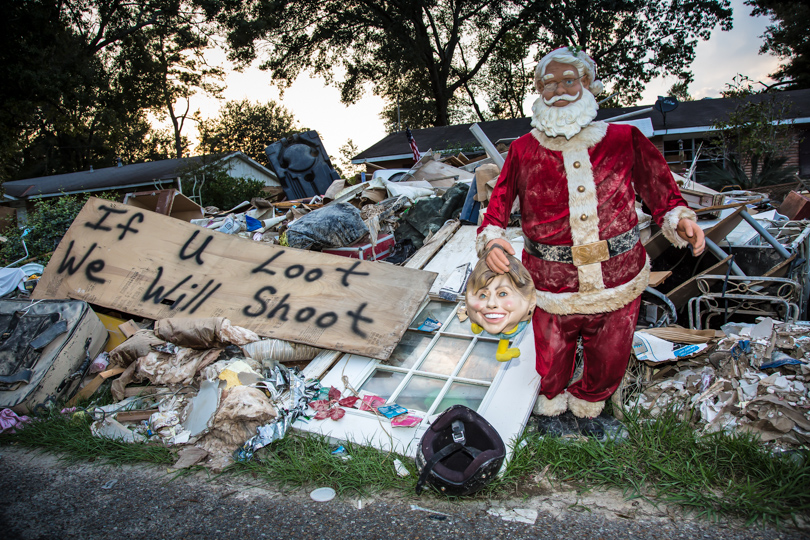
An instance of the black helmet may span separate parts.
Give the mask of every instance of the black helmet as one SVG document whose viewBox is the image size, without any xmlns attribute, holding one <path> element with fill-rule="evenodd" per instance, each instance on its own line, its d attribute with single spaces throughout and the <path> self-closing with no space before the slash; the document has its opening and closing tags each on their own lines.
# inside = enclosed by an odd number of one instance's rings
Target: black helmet
<svg viewBox="0 0 810 540">
<path fill-rule="evenodd" d="M 485 487 L 499 471 L 505 457 L 505 445 L 496 430 L 478 413 L 462 405 L 454 405 L 443 412 L 433 423 L 423 436 L 417 449 L 416 464 L 420 473 L 415 492 L 419 494 L 427 483 L 444 493 L 450 495 L 468 495 Z"/>
</svg>

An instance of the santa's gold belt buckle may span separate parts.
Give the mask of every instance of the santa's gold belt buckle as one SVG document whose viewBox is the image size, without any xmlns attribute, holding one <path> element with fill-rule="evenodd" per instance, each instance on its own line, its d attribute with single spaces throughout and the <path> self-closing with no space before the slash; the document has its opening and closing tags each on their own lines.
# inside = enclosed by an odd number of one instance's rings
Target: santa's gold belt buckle
<svg viewBox="0 0 810 540">
<path fill-rule="evenodd" d="M 608 244 L 607 240 L 600 240 L 600 241 L 577 246 L 572 246 L 572 254 L 573 264 L 577 267 L 606 261 L 610 258 Z"/>
</svg>

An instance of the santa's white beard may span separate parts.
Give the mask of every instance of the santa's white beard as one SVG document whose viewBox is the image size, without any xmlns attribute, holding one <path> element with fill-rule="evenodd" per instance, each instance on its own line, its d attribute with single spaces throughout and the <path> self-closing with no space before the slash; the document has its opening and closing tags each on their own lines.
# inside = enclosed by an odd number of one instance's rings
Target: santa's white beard
<svg viewBox="0 0 810 540">
<path fill-rule="evenodd" d="M 541 95 L 532 106 L 533 115 L 531 125 L 551 137 L 562 135 L 569 139 L 578 133 L 596 117 L 598 109 L 598 105 L 593 94 L 583 87 L 582 96 L 579 100 L 562 107 L 556 107 L 545 103 Z"/>
</svg>

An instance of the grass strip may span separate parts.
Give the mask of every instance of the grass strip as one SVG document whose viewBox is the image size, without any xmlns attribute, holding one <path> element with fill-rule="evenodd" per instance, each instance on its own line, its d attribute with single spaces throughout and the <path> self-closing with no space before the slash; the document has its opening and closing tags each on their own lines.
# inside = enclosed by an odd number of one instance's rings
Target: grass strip
<svg viewBox="0 0 810 540">
<path fill-rule="evenodd" d="M 232 470 L 264 478 L 283 487 L 332 487 L 339 494 L 356 494 L 361 496 L 386 490 L 414 491 L 416 483 L 417 473 L 413 459 L 393 453 L 381 452 L 371 447 L 348 442 L 343 444 L 349 457 L 344 459 L 331 453 L 338 446 L 323 437 L 293 432 L 259 451 L 251 461 L 234 465 Z M 396 474 L 394 459 L 399 459 L 410 474 L 404 478 Z"/>
<path fill-rule="evenodd" d="M 625 441 L 599 443 L 595 440 L 570 442 L 557 438 L 528 437 L 526 446 L 519 451 L 513 463 L 525 461 L 550 464 L 548 474 L 557 481 L 622 489 L 627 498 L 642 497 L 655 502 L 674 503 L 692 510 L 700 517 L 715 518 L 722 514 L 745 518 L 748 522 L 777 523 L 795 515 L 807 515 L 810 508 L 810 466 L 805 455 L 773 454 L 752 435 L 717 433 L 699 436 L 689 423 L 678 420 L 677 415 L 670 412 L 653 420 L 631 412 L 624 421 L 629 434 Z M 528 465 L 517 465 L 525 470 Z"/>
<path fill-rule="evenodd" d="M 0 444 L 11 444 L 60 453 L 62 458 L 71 461 L 99 461 L 109 464 L 129 464 L 146 462 L 157 464 L 173 464 L 176 460 L 171 449 L 162 444 L 150 442 L 127 443 L 117 440 L 94 437 L 90 430 L 91 421 L 89 416 L 82 412 L 70 414 L 62 414 L 57 411 L 53 411 L 44 416 L 32 417 L 32 421 L 13 434 L 7 433 L 0 434 Z"/>
<path fill-rule="evenodd" d="M 670 412 L 653 419 L 631 412 L 626 417 L 627 438 L 619 442 L 577 441 L 526 435 L 517 442 L 514 455 L 505 472 L 476 496 L 494 498 L 519 495 L 529 492 L 534 478 L 542 470 L 551 482 L 570 483 L 588 488 L 594 487 L 619 488 L 627 499 L 639 498 L 683 506 L 701 517 L 714 518 L 725 515 L 745 518 L 749 522 L 774 523 L 810 512 L 810 464 L 804 454 L 782 455 L 772 453 L 753 436 L 744 434 L 723 434 L 699 435 L 688 421 L 679 420 L 677 414 Z M 337 445 L 324 438 L 292 431 L 284 438 L 258 451 L 251 462 L 234 464 L 228 471 L 264 479 L 280 487 L 305 488 L 329 486 L 342 495 L 360 495 L 389 490 L 414 494 L 417 473 L 413 459 L 353 443 L 344 443 L 348 460 L 331 454 Z M 13 434 L 0 434 L 0 444 L 14 444 L 62 453 L 65 458 L 118 464 L 144 462 L 163 464 L 173 464 L 175 451 L 158 443 L 129 443 L 92 437 L 86 414 L 64 415 L 54 411 Z M 394 461 L 397 457 L 411 474 L 403 478 L 396 474 Z"/>
</svg>

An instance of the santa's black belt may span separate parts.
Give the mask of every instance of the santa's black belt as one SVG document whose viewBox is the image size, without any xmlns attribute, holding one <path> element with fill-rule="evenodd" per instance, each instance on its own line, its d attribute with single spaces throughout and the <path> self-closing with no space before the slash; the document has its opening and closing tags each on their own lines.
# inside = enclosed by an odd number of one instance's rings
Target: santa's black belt
<svg viewBox="0 0 810 540">
<path fill-rule="evenodd" d="M 633 229 L 609 239 L 577 246 L 562 246 L 541 244 L 533 241 L 524 235 L 524 249 L 531 255 L 547 261 L 565 263 L 580 266 L 606 261 L 610 258 L 631 250 L 639 240 L 639 229 L 636 225 Z"/>
</svg>

